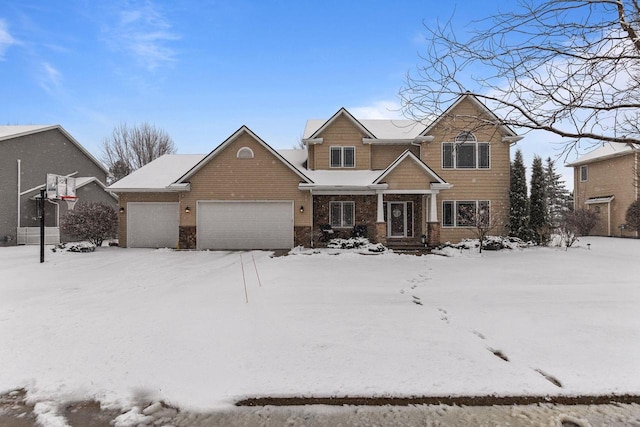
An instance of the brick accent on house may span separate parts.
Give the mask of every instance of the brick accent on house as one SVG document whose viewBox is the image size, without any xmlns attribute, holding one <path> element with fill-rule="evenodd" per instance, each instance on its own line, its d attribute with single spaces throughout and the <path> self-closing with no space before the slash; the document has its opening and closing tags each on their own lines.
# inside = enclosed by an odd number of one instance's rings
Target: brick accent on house
<svg viewBox="0 0 640 427">
<path fill-rule="evenodd" d="M 387 226 L 386 222 L 376 222 L 375 227 L 376 235 L 374 240 L 376 243 L 380 243 L 384 245 L 387 245 L 387 236 L 386 238 L 387 230 Z"/>
<path fill-rule="evenodd" d="M 178 249 L 196 249 L 196 242 L 197 244 L 196 235 L 196 226 L 179 226 L 179 244 Z"/>
<path fill-rule="evenodd" d="M 294 245 L 297 246 L 310 247 L 311 243 L 311 237 L 312 231 L 310 226 L 294 226 Z"/>
<path fill-rule="evenodd" d="M 440 222 L 427 222 L 427 247 L 437 247 L 440 243 Z"/>
<path fill-rule="evenodd" d="M 313 200 L 313 223 L 315 227 L 314 234 L 319 231 L 319 225 L 330 224 L 329 211 L 329 205 L 331 201 L 353 201 L 355 204 L 355 225 L 367 225 L 367 238 L 373 241 L 375 238 L 375 224 L 377 212 L 377 196 L 373 195 L 360 195 L 318 196 L 314 195 Z M 338 238 L 339 237 L 347 238 L 351 236 L 352 228 L 336 228 L 334 230 Z"/>
</svg>

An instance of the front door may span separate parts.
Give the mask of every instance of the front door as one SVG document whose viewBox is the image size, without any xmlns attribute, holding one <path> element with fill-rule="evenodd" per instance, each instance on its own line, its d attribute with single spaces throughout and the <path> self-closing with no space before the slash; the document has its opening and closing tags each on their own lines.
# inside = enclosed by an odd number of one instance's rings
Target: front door
<svg viewBox="0 0 640 427">
<path fill-rule="evenodd" d="M 407 206 L 406 202 L 389 202 L 387 215 L 388 221 L 388 237 L 407 237 Z"/>
</svg>

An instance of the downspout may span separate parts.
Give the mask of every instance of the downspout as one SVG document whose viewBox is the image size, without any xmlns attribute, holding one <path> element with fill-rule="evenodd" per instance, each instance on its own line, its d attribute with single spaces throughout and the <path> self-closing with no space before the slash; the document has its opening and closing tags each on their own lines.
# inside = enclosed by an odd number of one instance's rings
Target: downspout
<svg viewBox="0 0 640 427">
<path fill-rule="evenodd" d="M 313 200 L 313 189 L 310 189 L 310 211 L 311 219 L 310 224 L 311 222 L 310 242 L 310 247 L 314 249 L 314 237 L 313 239 L 314 233 L 314 228 L 313 217 L 314 213 L 313 208 L 314 205 Z"/>
<path fill-rule="evenodd" d="M 608 236 L 612 236 L 611 231 L 611 200 L 607 203 L 608 211 Z"/>
<path fill-rule="evenodd" d="M 20 228 L 21 222 L 21 205 L 20 207 L 21 197 L 20 195 L 21 191 L 21 160 L 17 158 L 17 228 Z M 17 234 L 17 230 L 16 228 L 16 232 Z"/>
</svg>

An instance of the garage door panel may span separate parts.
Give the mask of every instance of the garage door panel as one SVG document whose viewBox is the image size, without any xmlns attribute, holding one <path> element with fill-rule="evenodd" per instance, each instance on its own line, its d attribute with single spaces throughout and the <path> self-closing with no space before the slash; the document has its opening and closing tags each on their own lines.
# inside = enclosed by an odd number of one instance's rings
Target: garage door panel
<svg viewBox="0 0 640 427">
<path fill-rule="evenodd" d="M 267 201 L 237 202 L 231 201 L 199 201 L 197 215 L 197 240 L 199 249 L 288 249 L 293 247 L 293 201 L 279 201 L 275 202 Z"/>
<path fill-rule="evenodd" d="M 179 234 L 179 207 L 178 203 L 144 202 L 131 202 L 127 204 L 127 247 L 143 247 L 158 248 L 163 247 L 176 248 Z"/>
</svg>

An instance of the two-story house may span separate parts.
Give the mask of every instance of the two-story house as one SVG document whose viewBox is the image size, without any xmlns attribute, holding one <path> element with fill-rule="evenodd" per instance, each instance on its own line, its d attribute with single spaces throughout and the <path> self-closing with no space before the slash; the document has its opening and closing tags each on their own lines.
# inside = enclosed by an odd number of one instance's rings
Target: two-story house
<svg viewBox="0 0 640 427">
<path fill-rule="evenodd" d="M 62 127 L 58 125 L 11 125 L 0 127 L 0 187 L 2 200 L 0 204 L 0 246 L 34 243 L 39 243 L 38 201 L 40 190 L 45 187 L 47 173 L 76 177 L 76 192 L 80 202 L 102 202 L 117 206 L 117 197 L 105 190 L 108 170 Z M 45 203 L 46 243 L 56 243 L 73 239 L 59 232 L 59 222 L 67 210 L 67 205 L 52 200 Z"/>
<path fill-rule="evenodd" d="M 319 229 L 330 225 L 334 235 L 349 236 L 356 225 L 372 240 L 386 244 L 420 242 L 423 235 L 432 247 L 442 241 L 454 241 L 473 236 L 474 221 L 481 210 L 494 226 L 493 233 L 504 234 L 508 215 L 510 167 L 510 145 L 521 139 L 473 96 L 461 96 L 445 113 L 426 126 L 409 120 L 359 120 L 343 108 L 328 119 L 308 121 L 303 136 L 304 150 L 275 150 L 244 126 L 206 156 L 168 155 L 153 162 L 108 188 L 120 195 L 120 243 L 124 246 L 160 246 L 207 249 L 271 249 L 316 245 Z"/>
<path fill-rule="evenodd" d="M 639 178 L 640 144 L 626 144 L 604 143 L 602 146 L 567 165 L 574 168 L 574 209 L 586 208 L 595 211 L 598 216 L 597 224 L 591 234 L 601 236 L 618 236 L 627 237 L 638 236 L 637 231 L 627 228 L 625 224 L 626 211 L 630 204 L 639 199 Z"/>
</svg>

